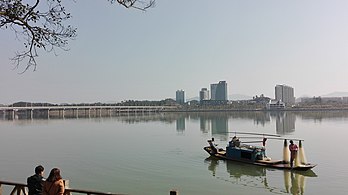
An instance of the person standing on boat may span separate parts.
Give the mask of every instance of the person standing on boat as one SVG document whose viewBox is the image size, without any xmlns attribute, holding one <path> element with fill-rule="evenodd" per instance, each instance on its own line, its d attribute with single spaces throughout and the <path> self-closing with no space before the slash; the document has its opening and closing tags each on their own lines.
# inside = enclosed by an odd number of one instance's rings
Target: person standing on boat
<svg viewBox="0 0 348 195">
<path fill-rule="evenodd" d="M 293 167 L 293 163 L 297 155 L 298 147 L 296 144 L 295 145 L 291 139 L 290 142 L 289 148 L 290 152 L 290 166 Z"/>
<path fill-rule="evenodd" d="M 60 170 L 57 168 L 53 168 L 50 173 L 44 184 L 43 189 L 43 195 L 64 195 L 64 193 L 65 189 L 63 180 L 60 174 Z"/>
</svg>

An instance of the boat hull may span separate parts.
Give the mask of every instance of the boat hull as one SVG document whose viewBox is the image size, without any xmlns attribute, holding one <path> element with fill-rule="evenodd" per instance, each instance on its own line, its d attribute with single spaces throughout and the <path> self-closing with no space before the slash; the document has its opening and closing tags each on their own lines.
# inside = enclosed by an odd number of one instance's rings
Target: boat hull
<svg viewBox="0 0 348 195">
<path fill-rule="evenodd" d="M 285 162 L 281 160 L 275 161 L 270 161 L 258 160 L 256 161 L 244 160 L 240 158 L 237 159 L 229 158 L 226 156 L 226 151 L 221 149 L 217 152 L 213 152 L 212 148 L 209 146 L 207 146 L 203 148 L 203 149 L 212 156 L 219 159 L 226 160 L 234 161 L 251 164 L 259 166 L 267 167 L 271 168 L 287 170 L 306 171 L 311 169 L 315 167 L 317 165 L 315 164 L 310 164 L 310 163 L 303 165 L 291 167 L 289 163 L 285 163 Z"/>
</svg>

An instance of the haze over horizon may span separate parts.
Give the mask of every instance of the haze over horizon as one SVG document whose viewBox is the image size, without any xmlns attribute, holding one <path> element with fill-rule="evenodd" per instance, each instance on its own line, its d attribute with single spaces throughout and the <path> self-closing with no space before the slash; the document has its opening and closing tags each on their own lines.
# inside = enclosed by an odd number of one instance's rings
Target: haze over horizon
<svg viewBox="0 0 348 195">
<path fill-rule="evenodd" d="M 133 9 L 126 9 L 116 4 L 110 5 L 107 1 L 86 0 L 74 2 L 66 1 L 64 4 L 73 17 L 69 22 L 78 29 L 78 38 L 70 42 L 70 51 L 56 50 L 57 56 L 52 53 L 39 52 L 38 69 L 34 72 L 30 70 L 23 74 L 18 74 L 22 69 L 14 70 L 10 60 L 17 50 L 22 50 L 23 46 L 17 41 L 13 31 L 0 30 L 0 104 L 9 104 L 20 101 L 63 103 L 98 102 L 118 102 L 124 100 L 159 100 L 175 97 L 176 90 L 184 89 L 187 98 L 198 96 L 200 88 L 210 88 L 210 84 L 225 80 L 228 84 L 228 93 L 252 96 L 263 94 L 268 97 L 274 97 L 274 87 L 278 84 L 284 84 L 294 88 L 296 97 L 307 96 L 322 96 L 332 92 L 348 92 L 348 19 L 348 1 L 340 0 L 299 0 L 287 1 L 271 0 L 255 1 L 223 0 L 215 3 L 206 0 L 196 1 L 184 1 L 156 0 L 156 6 L 145 12 Z"/>
</svg>

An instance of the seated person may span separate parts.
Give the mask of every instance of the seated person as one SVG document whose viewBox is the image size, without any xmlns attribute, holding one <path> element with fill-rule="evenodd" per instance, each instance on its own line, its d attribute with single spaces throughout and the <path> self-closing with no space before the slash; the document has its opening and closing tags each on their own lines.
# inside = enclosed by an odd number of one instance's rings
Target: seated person
<svg viewBox="0 0 348 195">
<path fill-rule="evenodd" d="M 208 140 L 208 142 L 211 148 L 211 154 L 216 154 L 218 151 L 213 142 L 214 142 L 214 139 L 210 140 Z"/>
<path fill-rule="evenodd" d="M 230 142 L 230 144 L 229 142 L 230 146 L 235 147 L 239 147 L 240 146 L 240 142 L 239 137 L 238 139 L 235 135 Z"/>
</svg>

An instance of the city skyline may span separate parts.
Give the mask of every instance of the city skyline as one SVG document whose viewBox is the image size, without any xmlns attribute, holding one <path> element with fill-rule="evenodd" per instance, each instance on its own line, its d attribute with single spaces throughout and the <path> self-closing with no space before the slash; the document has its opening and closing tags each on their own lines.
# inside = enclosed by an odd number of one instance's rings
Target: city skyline
<svg viewBox="0 0 348 195">
<path fill-rule="evenodd" d="M 276 0 L 256 1 L 232 1 L 224 0 L 215 4 L 205 0 L 198 2 L 186 2 L 165 0 L 156 2 L 156 6 L 145 12 L 93 0 L 72 2 L 64 1 L 67 10 L 74 16 L 69 22 L 78 29 L 78 37 L 69 43 L 70 50 L 66 52 L 57 49 L 54 53 L 46 53 L 39 51 L 37 61 L 38 65 L 36 73 L 30 70 L 23 74 L 18 74 L 22 69 L 13 70 L 10 59 L 17 50 L 21 51 L 23 47 L 12 31 L 0 30 L 0 104 L 9 104 L 20 101 L 62 103 L 99 102 L 120 102 L 126 100 L 160 100 L 168 98 L 175 98 L 175 91 L 181 88 L 185 90 L 186 99 L 198 96 L 199 90 L 217 81 L 223 80 L 228 83 L 228 95 L 239 94 L 251 96 L 263 94 L 274 99 L 274 85 L 285 84 L 296 88 L 295 97 L 310 96 L 321 96 L 334 92 L 348 92 L 346 72 L 348 72 L 348 26 L 346 21 L 348 2 L 337 0 L 280 1 Z"/>
</svg>

